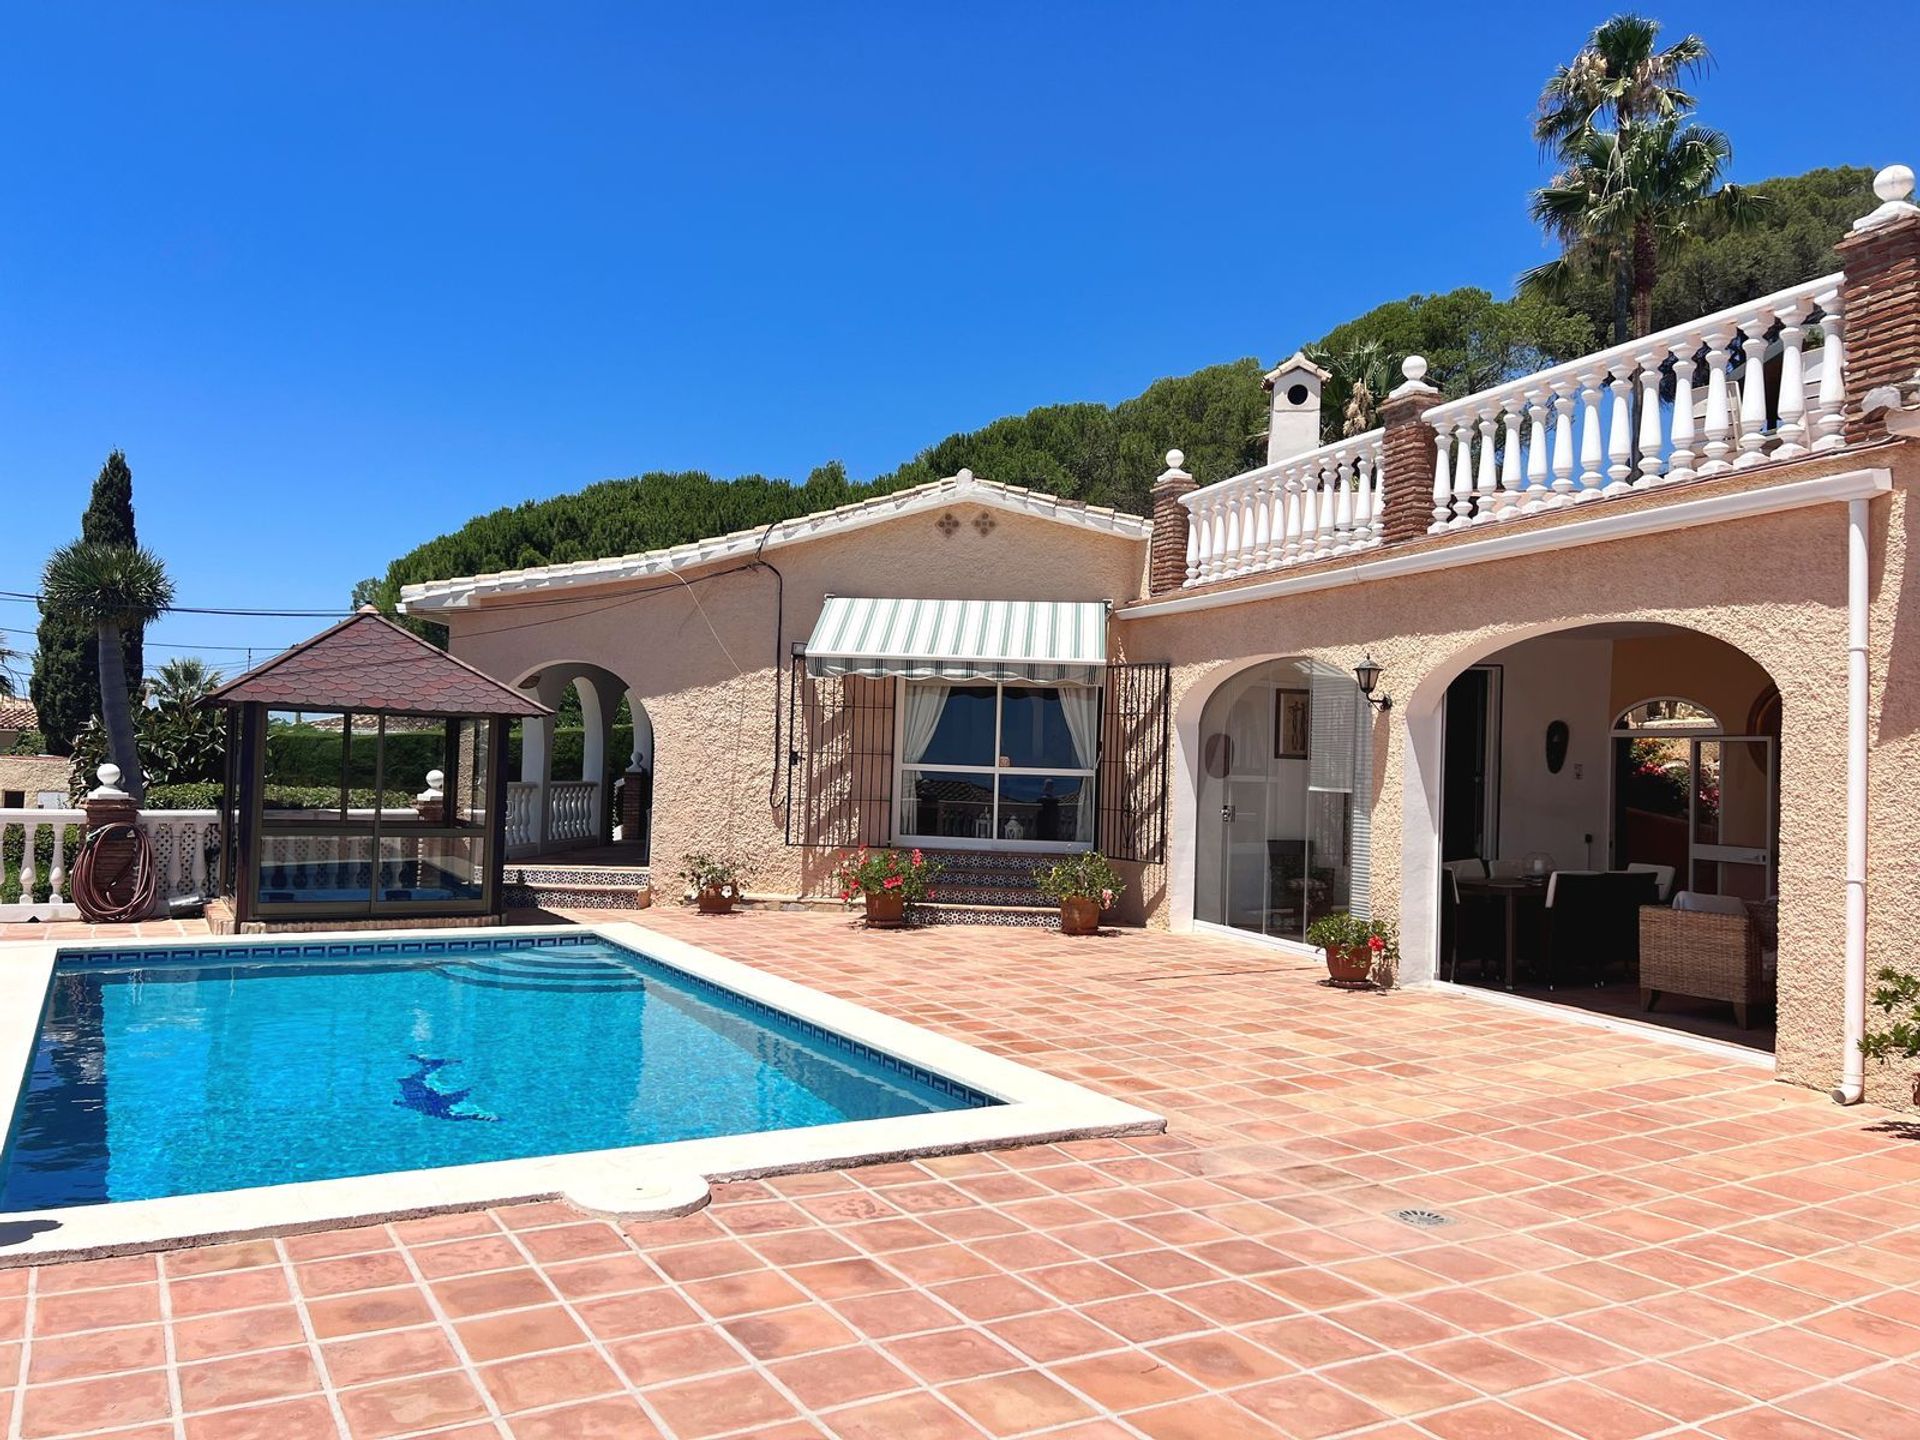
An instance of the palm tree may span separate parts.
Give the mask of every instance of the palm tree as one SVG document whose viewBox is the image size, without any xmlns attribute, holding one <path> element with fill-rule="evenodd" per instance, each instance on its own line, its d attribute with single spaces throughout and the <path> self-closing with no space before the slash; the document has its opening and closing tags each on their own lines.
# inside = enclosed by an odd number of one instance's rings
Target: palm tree
<svg viewBox="0 0 1920 1440">
<path fill-rule="evenodd" d="M 1659 21 L 1625 13 L 1598 25 L 1571 63 L 1558 68 L 1542 88 L 1534 130 L 1536 140 L 1562 160 L 1571 159 L 1583 135 L 1599 127 L 1605 117 L 1618 132 L 1648 121 L 1671 119 L 1694 108 L 1695 98 L 1675 82 L 1702 73 L 1712 62 L 1707 46 L 1699 36 L 1690 34 L 1665 50 L 1658 49 Z"/>
<path fill-rule="evenodd" d="M 138 753 L 122 641 L 124 631 L 150 623 L 170 606 L 175 591 L 162 561 L 149 550 L 124 545 L 79 541 L 57 549 L 48 560 L 42 577 L 41 602 L 44 610 L 96 629 L 101 712 L 111 758 L 120 766 L 126 790 L 137 801 L 144 797 L 144 780 Z"/>
<path fill-rule="evenodd" d="M 0 642 L 0 698 L 12 698 L 17 694 L 16 684 L 11 667 L 19 658 L 19 653 Z"/>
<path fill-rule="evenodd" d="M 1721 133 L 1687 122 L 1678 114 L 1618 131 L 1588 130 L 1569 151 L 1569 166 L 1532 197 L 1531 217 L 1563 243 L 1562 257 L 1525 272 L 1521 284 L 1556 298 L 1566 295 L 1581 272 L 1611 277 L 1614 282 L 1614 342 L 1619 343 L 1651 332 L 1654 290 L 1661 263 L 1711 215 L 1738 224 L 1754 219 L 1763 200 L 1741 186 L 1719 183 L 1732 154 L 1729 143 Z"/>
<path fill-rule="evenodd" d="M 186 656 L 167 661 L 147 682 L 147 694 L 160 708 L 182 713 L 190 711 L 222 683 L 223 675 L 198 657 Z"/>
</svg>

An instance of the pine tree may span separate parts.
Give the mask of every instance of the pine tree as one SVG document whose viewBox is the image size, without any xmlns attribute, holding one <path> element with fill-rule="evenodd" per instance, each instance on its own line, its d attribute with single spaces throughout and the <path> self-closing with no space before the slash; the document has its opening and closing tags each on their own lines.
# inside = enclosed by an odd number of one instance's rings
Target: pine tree
<svg viewBox="0 0 1920 1440">
<path fill-rule="evenodd" d="M 45 612 L 43 608 L 29 688 L 50 753 L 71 755 L 75 738 L 100 709 L 96 631 L 91 626 Z M 81 539 L 86 542 L 137 547 L 131 472 L 122 451 L 111 452 L 94 482 L 88 507 L 82 516 Z M 133 626 L 122 637 L 130 704 L 140 704 L 143 657 L 142 629 Z"/>
</svg>

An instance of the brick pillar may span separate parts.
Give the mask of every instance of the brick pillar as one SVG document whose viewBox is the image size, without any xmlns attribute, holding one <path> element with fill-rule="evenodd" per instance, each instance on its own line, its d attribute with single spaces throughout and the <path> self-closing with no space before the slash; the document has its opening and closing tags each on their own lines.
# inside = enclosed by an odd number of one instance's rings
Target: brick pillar
<svg viewBox="0 0 1920 1440">
<path fill-rule="evenodd" d="M 1158 595 L 1181 589 L 1187 577 L 1187 555 L 1191 518 L 1189 510 L 1180 503 L 1181 498 L 1197 488 L 1194 477 L 1183 469 L 1184 455 L 1178 449 L 1167 452 L 1167 470 L 1160 475 L 1151 490 L 1152 520 L 1149 572 L 1149 594 Z"/>
<path fill-rule="evenodd" d="M 1920 210 L 1908 200 L 1913 188 L 1913 172 L 1902 165 L 1882 170 L 1873 182 L 1882 206 L 1864 218 L 1835 247 L 1844 268 L 1843 303 L 1846 398 L 1845 439 L 1849 444 L 1884 436 L 1884 417 L 1864 418 L 1861 407 L 1866 396 L 1877 387 L 1910 384 L 1920 370 Z"/>
<path fill-rule="evenodd" d="M 619 821 L 622 833 L 621 845 L 639 848 L 646 846 L 648 817 L 646 813 L 651 804 L 651 779 L 650 772 L 637 768 L 627 770 L 621 790 Z"/>
<path fill-rule="evenodd" d="M 126 904 L 133 896 L 137 842 L 128 834 L 103 841 L 95 847 L 90 863 L 95 888 L 104 890 L 105 902 L 116 906 Z M 140 813 L 138 805 L 128 793 L 118 787 L 121 773 L 117 766 L 103 764 L 96 773 L 101 785 L 88 793 L 83 803 L 89 836 L 104 827 L 137 825 Z M 86 905 L 81 903 L 82 912 L 86 915 Z"/>
<path fill-rule="evenodd" d="M 1402 366 L 1405 382 L 1393 390 L 1379 409 L 1384 428 L 1383 463 L 1386 490 L 1382 523 L 1383 544 L 1392 545 L 1424 537 L 1432 520 L 1432 488 L 1436 450 L 1434 428 L 1423 420 L 1423 413 L 1440 402 L 1440 391 L 1423 379 L 1428 366 L 1421 356 L 1408 356 Z"/>
</svg>

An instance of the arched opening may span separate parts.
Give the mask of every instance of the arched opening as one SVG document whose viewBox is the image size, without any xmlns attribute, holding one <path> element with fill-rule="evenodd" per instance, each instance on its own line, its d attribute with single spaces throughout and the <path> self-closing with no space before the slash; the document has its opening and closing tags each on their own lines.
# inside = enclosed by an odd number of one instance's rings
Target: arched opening
<svg viewBox="0 0 1920 1440">
<path fill-rule="evenodd" d="M 1435 978 L 1499 989 L 1771 1050 L 1778 865 L 1779 693 L 1767 671 L 1735 645 L 1678 625 L 1622 622 L 1537 633 L 1469 656 L 1428 676 L 1407 706 L 1410 776 L 1404 857 L 1409 920 L 1431 936 Z M 1749 716 L 1764 716 L 1762 733 L 1740 726 Z"/>
<path fill-rule="evenodd" d="M 1371 717 L 1350 672 L 1303 657 L 1264 661 L 1227 677 L 1206 699 L 1194 739 L 1196 761 L 1193 910 L 1195 922 L 1282 942 L 1301 943 L 1314 919 L 1337 910 L 1369 914 Z"/>
<path fill-rule="evenodd" d="M 576 852 L 623 843 L 623 830 L 636 831 L 644 845 L 646 808 L 642 806 L 640 825 L 622 826 L 622 785 L 639 749 L 635 731 L 643 731 L 649 781 L 653 746 L 651 722 L 635 723 L 645 710 L 630 699 L 626 682 L 609 669 L 587 662 L 557 661 L 524 674 L 516 683 L 556 713 L 516 724 L 508 737 L 508 772 L 518 778 L 509 783 L 507 805 L 508 856 L 520 859 L 565 851 Z"/>
</svg>

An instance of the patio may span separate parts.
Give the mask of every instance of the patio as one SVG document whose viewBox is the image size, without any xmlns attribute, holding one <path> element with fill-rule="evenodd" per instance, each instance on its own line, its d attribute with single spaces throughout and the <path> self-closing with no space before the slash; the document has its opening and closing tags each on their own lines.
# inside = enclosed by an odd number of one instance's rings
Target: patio
<svg viewBox="0 0 1920 1440">
<path fill-rule="evenodd" d="M 1526 1013 L 1467 994 L 1332 992 L 1312 964 L 1230 942 L 1130 932 L 1079 942 L 1035 931 L 863 933 L 834 917 L 774 914 L 705 919 L 666 906 L 630 918 L 1165 1112 L 1169 1133 L 722 1185 L 708 1211 L 622 1230 L 551 1203 L 0 1275 L 0 1415 L 22 1440 L 77 1435 L 235 1440 L 243 1436 L 786 1437 L 1107 1437 L 1542 1436 L 1891 1437 L 1908 1432 L 1920 1392 L 1920 1142 L 1910 1121 L 1776 1084 L 1762 1066 Z M 1430 1209 L 1448 1222 L 1429 1229 L 1392 1215 Z"/>
</svg>

